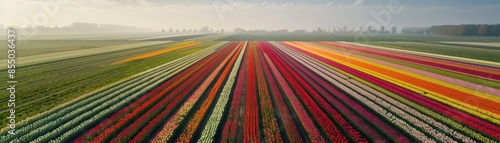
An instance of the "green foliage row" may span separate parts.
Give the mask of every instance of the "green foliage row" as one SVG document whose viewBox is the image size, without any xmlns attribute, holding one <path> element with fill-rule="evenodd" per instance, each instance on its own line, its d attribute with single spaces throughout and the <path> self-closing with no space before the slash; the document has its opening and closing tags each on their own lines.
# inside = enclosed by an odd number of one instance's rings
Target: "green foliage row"
<svg viewBox="0 0 500 143">
<path fill-rule="evenodd" d="M 162 55 L 142 60 L 134 61 L 117 65 L 110 64 L 116 61 L 125 58 L 161 49 L 171 44 L 165 44 L 134 49 L 111 53 L 90 56 L 53 62 L 18 68 L 17 78 L 18 82 L 16 85 L 19 89 L 16 99 L 16 110 L 20 114 L 16 114 L 17 120 L 21 120 L 52 108 L 60 104 L 71 100 L 79 96 L 133 75 L 198 51 L 214 43 L 207 42 L 193 47 L 175 51 Z M 0 116 L 8 116 L 7 108 L 2 105 Z M 7 120 L 1 120 L 0 123 L 6 124 Z M 6 83 L 1 83 L 0 86 L 6 86 Z M 0 78 L 6 80 L 6 76 Z M 1 102 L 7 99 L 0 99 Z M 3 90 L 1 92 L 7 94 Z"/>
</svg>

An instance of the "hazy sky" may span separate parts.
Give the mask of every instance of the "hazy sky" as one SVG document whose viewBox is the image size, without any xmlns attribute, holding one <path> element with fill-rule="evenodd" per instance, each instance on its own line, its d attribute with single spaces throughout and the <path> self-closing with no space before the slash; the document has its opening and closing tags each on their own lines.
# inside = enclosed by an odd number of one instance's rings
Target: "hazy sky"
<svg viewBox="0 0 500 143">
<path fill-rule="evenodd" d="M 0 0 L 1 13 L 0 24 L 22 26 L 29 24 L 33 25 L 60 26 L 68 25 L 72 22 L 85 22 L 126 25 L 159 29 L 198 28 L 209 25 L 215 29 L 224 28 L 230 30 L 239 27 L 250 29 L 304 29 L 309 30 L 319 27 L 355 27 L 368 26 L 377 27 L 381 25 L 388 27 L 419 27 L 448 24 L 493 24 L 500 23 L 500 0 L 494 0 L 310 0 L 306 1 L 290 0 Z"/>
</svg>

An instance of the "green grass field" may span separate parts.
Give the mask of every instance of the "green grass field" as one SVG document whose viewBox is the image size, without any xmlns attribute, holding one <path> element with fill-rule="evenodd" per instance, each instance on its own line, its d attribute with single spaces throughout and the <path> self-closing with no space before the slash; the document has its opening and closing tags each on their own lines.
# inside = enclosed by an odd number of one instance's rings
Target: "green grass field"
<svg viewBox="0 0 500 143">
<path fill-rule="evenodd" d="M 173 42 L 171 43 L 148 46 L 121 51 L 67 59 L 21 67 L 17 68 L 16 78 L 19 82 L 15 85 L 20 88 L 16 93 L 16 118 L 21 119 L 40 113 L 62 103 L 69 101 L 77 97 L 105 86 L 125 78 L 147 70 L 195 52 L 214 44 L 218 42 L 205 42 L 199 45 L 175 51 L 146 59 L 140 60 L 114 65 L 112 63 L 126 58 L 166 48 L 180 42 Z M 83 43 L 74 42 L 67 45 L 88 45 L 95 47 L 112 44 L 112 42 L 92 41 L 78 41 Z M 5 116 L 9 115 L 6 105 L 0 108 L 0 115 Z M 40 47 L 49 47 L 50 41 L 41 42 L 47 44 Z M 8 98 L 1 98 L 0 102 L 7 102 Z M 2 76 L 0 79 L 6 81 L 8 77 Z M 7 90 L 2 90 L 0 94 L 7 94 Z M 7 83 L 1 83 L 0 86 L 7 87 Z M 5 124 L 7 120 L 1 120 L 0 123 Z M 56 43 L 67 43 L 59 41 L 51 41 Z M 5 69 L 0 72 L 7 73 Z M 90 45 L 95 42 L 97 45 Z M 117 44 L 123 44 L 119 42 Z"/>
</svg>

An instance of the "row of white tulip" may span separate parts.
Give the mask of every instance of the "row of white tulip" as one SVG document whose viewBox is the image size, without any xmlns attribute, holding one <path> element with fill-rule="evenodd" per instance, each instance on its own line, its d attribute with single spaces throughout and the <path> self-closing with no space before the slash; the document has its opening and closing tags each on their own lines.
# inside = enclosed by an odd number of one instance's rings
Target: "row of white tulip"
<svg viewBox="0 0 500 143">
<path fill-rule="evenodd" d="M 489 68 L 492 69 L 500 67 L 500 64 L 497 62 L 481 60 L 468 58 L 452 56 L 438 54 L 422 52 L 410 50 L 406 50 L 393 48 L 389 48 L 380 46 L 369 45 L 357 43 L 347 42 L 339 42 L 341 43 L 359 46 L 366 48 L 380 49 L 382 50 L 393 51 L 403 53 L 408 53 L 410 54 L 422 56 L 435 58 L 439 59 L 450 60 L 460 62 L 468 63 L 478 65 L 484 65 L 485 68 Z"/>
<path fill-rule="evenodd" d="M 180 108 L 165 124 L 160 130 L 161 130 L 152 141 L 153 142 L 160 142 L 171 141 L 171 137 L 172 137 L 175 130 L 179 127 L 179 123 L 183 120 L 184 120 L 187 115 L 189 111 L 193 110 L 194 105 L 198 102 L 203 93 L 207 90 L 212 82 L 223 68 L 229 61 L 231 57 L 232 56 L 227 56 L 208 76 L 198 87 L 190 96 Z M 231 55 L 235 54 L 237 49 L 233 49 L 229 55 Z"/>
<path fill-rule="evenodd" d="M 391 103 L 398 107 L 402 107 L 403 110 L 411 109 L 413 110 L 408 110 L 408 114 L 416 114 L 415 116 L 421 119 L 446 133 L 450 136 L 462 141 L 467 142 L 476 142 L 470 138 L 473 138 L 478 141 L 483 142 L 494 142 L 493 140 L 459 123 L 435 112 L 405 99 L 398 99 L 407 104 L 399 103 L 400 104 Z M 370 89 L 365 87 L 366 85 L 359 83 L 361 85 L 365 86 L 360 88 L 364 89 Z M 413 108 L 407 106 L 405 107 L 399 105 L 407 105 L 405 104 L 411 105 Z M 348 80 L 353 83 L 358 82 L 355 80 Z M 426 116 L 422 116 L 422 112 L 428 115 Z M 386 99 L 390 102 L 388 99 L 395 99 L 387 97 Z M 457 130 L 463 132 L 464 134 L 457 132 Z M 349 56 L 357 57 L 357 55 L 351 55 Z M 324 65 L 319 64 L 323 67 Z M 373 94 L 374 92 L 369 91 Z M 417 112 L 417 110 L 420 111 L 421 112 Z M 334 70 L 329 69 L 332 71 Z"/>
<path fill-rule="evenodd" d="M 226 106 L 229 99 L 230 93 L 231 95 L 233 85 L 236 79 L 237 74 L 246 48 L 247 42 L 245 42 L 241 51 L 231 72 L 227 81 L 215 106 L 215 108 L 203 130 L 200 139 L 197 141 L 200 143 L 208 143 L 213 142 L 213 139 L 216 133 L 217 127 L 218 127 Z"/>
<path fill-rule="evenodd" d="M 334 76 L 334 74 L 326 74 L 317 69 L 310 66 L 310 65 L 303 62 L 304 58 L 298 58 L 296 54 L 298 53 L 291 54 L 293 51 L 286 48 L 281 45 L 275 43 L 277 47 L 284 51 L 294 58 L 302 64 L 308 68 L 313 69 L 312 71 L 319 75 L 323 77 L 333 84 L 357 99 L 361 101 L 366 105 L 376 111 L 384 117 L 389 120 L 394 124 L 398 126 L 406 131 L 411 135 L 417 139 L 425 142 L 430 141 L 434 141 L 428 137 L 417 129 L 407 123 L 402 119 L 400 117 L 394 116 L 378 104 L 367 98 L 365 96 L 369 94 L 369 93 L 352 84 L 348 82 L 344 82 L 345 80 L 338 77 Z M 396 109 L 394 108 L 388 108 L 391 109 Z"/>
<path fill-rule="evenodd" d="M 423 94 L 423 95 L 448 105 L 452 107 L 469 113 L 478 117 L 492 122 L 500 125 L 499 115 L 493 112 L 500 110 L 500 108 L 493 104 L 478 104 L 474 105 L 470 104 L 465 104 L 462 101 L 451 98 L 445 96 L 441 96 L 434 91 L 425 91 L 429 94 Z M 488 99 L 496 102 L 500 102 L 500 97 L 495 95 L 486 94 L 482 92 L 478 92 L 475 90 L 449 83 L 440 81 L 429 77 L 416 74 L 410 72 L 406 72 L 406 74 L 418 78 L 420 78 L 449 87 L 455 88 L 458 90 L 472 94 L 473 94 L 479 97 Z M 404 88 L 411 88 L 409 85 Z M 413 90 L 419 90 L 418 87 Z M 482 105 L 482 107 L 478 107 L 477 105 Z M 410 50 L 405 52 L 410 53 Z"/>
<path fill-rule="evenodd" d="M 393 107 L 398 107 L 394 109 L 397 114 L 401 116 L 407 116 L 405 117 L 414 122 L 413 123 L 421 128 L 421 130 L 427 131 L 435 136 L 439 137 L 440 140 L 446 142 L 451 142 L 450 138 L 446 137 L 445 134 L 439 133 L 432 127 L 426 124 L 428 123 L 433 126 L 447 134 L 455 138 L 465 142 L 475 142 L 471 138 L 459 133 L 453 133 L 456 131 L 428 116 L 423 114 L 412 108 L 398 101 L 391 98 L 386 95 L 355 80 L 349 80 L 350 82 L 372 94 L 368 94 L 370 98 L 380 104 L 389 109 L 393 109 Z M 352 57 L 368 60 L 374 62 L 378 62 L 378 60 L 373 59 L 356 55 L 349 55 Z M 336 50 L 330 49 L 334 52 Z M 414 116 L 410 116 L 411 113 Z M 384 63 L 379 63 L 382 64 Z"/>
<path fill-rule="evenodd" d="M 2 136 L 0 142 L 27 142 L 37 138 L 43 142 L 47 141 L 65 133 L 71 128 L 74 127 L 86 119 L 97 117 L 99 119 L 112 112 L 113 109 L 117 109 L 125 105 L 142 94 L 148 91 L 156 85 L 161 84 L 161 81 L 166 80 L 190 65 L 195 63 L 197 59 L 202 59 L 203 55 L 207 55 L 217 47 L 214 48 L 202 51 L 191 55 L 183 60 L 177 60 L 173 61 L 153 70 L 146 71 L 150 74 L 141 74 L 148 77 L 137 76 L 129 82 L 124 82 L 116 86 L 89 96 L 90 97 L 77 102 L 63 109 L 47 115 L 43 118 L 37 120 L 19 129 L 15 138 L 12 136 Z M 104 110 L 110 112 L 101 112 Z"/>
<path fill-rule="evenodd" d="M 370 93 L 378 96 L 370 96 L 371 100 L 376 100 L 377 104 L 382 105 L 388 109 L 392 109 L 394 113 L 398 114 L 399 116 L 403 116 L 411 122 L 412 122 L 412 125 L 417 125 L 420 129 L 425 131 L 430 134 L 439 139 L 446 142 L 452 142 L 452 140 L 444 134 L 436 131 L 433 127 L 430 126 L 426 123 L 431 123 L 431 125 L 460 140 L 467 142 L 474 141 L 468 137 L 461 134 L 453 134 L 454 130 L 431 118 L 418 112 L 412 108 L 409 107 L 404 104 L 393 99 L 369 87 L 354 80 L 349 80 L 349 81 L 362 89 L 366 90 Z M 390 102 L 393 105 L 387 104 L 386 100 Z M 396 107 L 402 108 L 400 109 L 394 107 Z M 412 116 L 409 114 L 415 114 Z M 424 120 L 425 122 L 420 121 Z M 416 118 L 422 119 L 420 120 Z M 355 55 L 350 55 L 353 56 Z"/>
<path fill-rule="evenodd" d="M 476 142 L 470 138 L 469 137 L 457 132 L 446 125 L 442 124 L 444 123 L 439 122 L 432 118 L 419 112 L 403 103 L 393 99 L 384 94 L 365 85 L 359 82 L 354 80 L 350 80 L 350 82 L 358 86 L 363 89 L 365 89 L 372 93 L 376 94 L 377 96 L 375 100 L 379 101 L 382 104 L 391 104 L 398 108 L 399 112 L 406 112 L 401 114 L 412 114 L 415 118 L 410 118 L 413 120 L 419 120 L 414 122 L 423 122 L 428 123 L 433 126 L 433 127 L 423 125 L 425 126 L 422 128 L 426 128 L 430 130 L 436 130 L 432 128 L 434 127 L 453 137 L 460 140 L 464 142 Z M 441 136 L 444 134 L 438 134 Z"/>
</svg>

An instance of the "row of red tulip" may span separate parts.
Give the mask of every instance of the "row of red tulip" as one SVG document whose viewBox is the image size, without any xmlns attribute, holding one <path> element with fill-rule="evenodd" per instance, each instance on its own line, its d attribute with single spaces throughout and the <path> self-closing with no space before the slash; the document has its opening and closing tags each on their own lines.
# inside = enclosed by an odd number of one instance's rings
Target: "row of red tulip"
<svg viewBox="0 0 500 143">
<path fill-rule="evenodd" d="M 164 98 L 159 102 L 164 104 L 157 104 L 147 111 L 125 128 L 116 136 L 110 142 L 120 142 L 127 141 L 133 138 L 136 133 L 140 132 L 149 120 L 150 121 L 155 117 L 160 117 L 164 114 L 159 114 L 170 106 L 171 107 L 176 107 L 174 105 L 179 105 L 188 94 L 183 92 L 190 89 L 191 85 L 202 81 L 198 79 L 203 79 L 205 75 L 198 72 L 195 76 L 191 76 L 189 80 L 186 81 L 181 85 L 177 87 L 171 92 L 169 93 L 168 98 Z M 214 61 L 219 61 L 223 59 L 217 56 L 219 54 L 224 54 L 230 51 L 228 50 L 224 50 L 220 53 L 214 54 L 216 58 L 212 61 L 203 68 L 201 73 L 208 72 L 214 68 L 212 68 L 218 64 L 212 62 Z"/>
<path fill-rule="evenodd" d="M 255 77 L 254 56 L 255 43 L 251 42 L 247 47 L 248 57 L 249 59 L 247 71 L 246 89 L 245 96 L 245 112 L 243 125 L 244 127 L 243 142 L 254 143 L 260 142 L 260 135 L 259 115 L 257 95 L 256 81 Z"/>
<path fill-rule="evenodd" d="M 455 108 L 463 110 L 473 115 L 496 123 L 500 123 L 500 98 L 494 95 L 490 95 L 478 92 L 465 88 L 461 88 L 456 86 L 452 83 L 443 82 L 428 78 L 429 77 L 415 75 L 399 69 L 389 68 L 376 64 L 372 64 L 355 59 L 351 62 L 356 62 L 356 65 L 364 67 L 376 72 L 404 82 L 411 83 L 410 86 L 419 90 L 423 90 L 424 96 L 444 103 Z M 371 50 L 367 51 L 366 47 L 361 49 L 373 54 L 374 54 L 395 59 L 416 63 L 424 65 L 448 70 L 468 74 L 475 74 L 473 75 L 479 74 L 493 78 L 498 77 L 500 80 L 500 75 L 497 75 L 499 71 L 494 71 L 486 69 L 482 69 L 482 70 L 474 65 L 463 65 L 463 63 L 459 63 L 421 57 L 401 53 L 381 52 L 383 51 Z M 360 47 L 349 46 L 351 45 L 335 44 L 338 46 L 355 49 Z"/>
<path fill-rule="evenodd" d="M 271 49 L 268 44 L 264 47 L 268 53 L 283 74 L 288 80 L 291 84 L 293 88 L 299 96 L 309 110 L 315 118 L 323 130 L 332 142 L 347 142 L 346 136 L 342 133 L 341 129 L 336 126 L 335 125 L 334 121 L 338 121 L 339 118 L 331 118 L 333 113 L 338 115 L 335 117 L 341 117 L 337 111 L 330 106 L 330 104 L 325 101 L 310 85 L 311 83 L 306 82 L 303 78 L 307 78 L 307 75 L 301 75 L 297 74 L 297 70 L 291 69 L 290 63 L 286 64 L 283 60 L 283 57 L 278 57 L 274 50 Z M 354 131 L 352 135 L 358 135 L 356 138 L 360 139 L 355 142 L 360 142 L 366 141 L 366 138 L 360 137 L 358 131 Z M 352 128 L 350 125 L 348 128 Z M 319 86 L 315 88 L 320 88 Z M 328 113 L 330 116 L 329 118 Z"/>
<path fill-rule="evenodd" d="M 240 52 L 242 48 L 237 45 L 233 45 L 235 46 L 229 46 L 227 47 L 236 49 L 237 51 L 227 56 L 232 58 L 231 59 L 224 69 L 215 83 L 210 90 L 204 101 L 195 113 L 189 122 L 186 127 L 181 133 L 180 137 L 176 140 L 179 142 L 191 142 L 191 140 L 195 132 L 198 128 L 202 120 L 206 115 L 219 90 L 226 79 Z"/>
<path fill-rule="evenodd" d="M 79 136 L 73 142 L 195 142 L 211 142 L 215 141 L 226 142 L 410 142 L 415 139 L 424 142 L 452 142 L 456 141 L 467 142 L 490 142 L 500 137 L 500 127 L 458 108 L 451 107 L 440 101 L 420 94 L 377 73 L 385 70 L 386 66 L 399 69 L 391 71 L 397 80 L 410 80 L 413 76 L 405 76 L 406 72 L 414 72 L 419 75 L 431 76 L 443 81 L 457 81 L 456 79 L 419 70 L 381 60 L 373 59 L 366 55 L 377 55 L 400 60 L 423 60 L 427 67 L 437 63 L 430 59 L 416 59 L 412 56 L 404 57 L 405 53 L 386 54 L 390 52 L 329 42 L 308 43 L 304 42 L 249 42 L 245 44 L 238 42 L 232 42 L 196 63 L 175 75 L 143 95 L 134 98 L 133 102 L 114 112 L 100 122 L 90 124 L 91 128 L 84 134 Z M 339 54 L 339 48 L 364 53 L 346 56 Z M 220 88 L 225 82 L 224 91 Z M 463 88 L 470 85 L 459 85 Z M 491 109 L 488 105 L 480 105 Z M 204 135 L 208 127 L 209 133 Z"/>
<path fill-rule="evenodd" d="M 302 125 L 306 132 L 308 132 L 308 136 L 312 143 L 313 142 L 326 142 L 322 135 L 320 130 L 316 127 L 314 119 L 309 116 L 309 113 L 302 104 L 300 100 L 292 89 L 293 88 L 288 85 L 287 81 L 280 71 L 275 65 L 274 63 L 268 55 L 269 54 L 264 54 L 264 56 L 270 68 L 278 82 L 280 86 L 281 86 L 286 98 L 290 103 L 292 107 L 299 119 Z"/>
<path fill-rule="evenodd" d="M 361 47 L 351 45 L 329 42 L 320 42 L 320 43 L 337 47 L 344 48 L 348 48 L 348 49 L 362 52 L 386 57 L 405 61 L 424 65 L 453 71 L 471 75 L 490 79 L 500 81 L 500 69 L 492 69 L 475 65 L 456 62 L 445 60 L 414 55 L 376 49 Z"/>
<path fill-rule="evenodd" d="M 321 107 L 325 109 L 326 113 L 339 124 L 341 129 L 346 132 L 348 136 L 349 136 L 356 142 L 366 142 L 369 140 L 345 118 L 343 116 L 340 112 L 343 112 L 343 110 L 338 110 L 329 102 L 328 102 L 326 97 L 331 97 L 335 96 L 331 94 L 321 87 L 323 86 L 328 86 L 328 83 L 324 82 L 324 81 L 321 77 L 317 76 L 314 72 L 300 64 L 289 56 L 284 53 L 276 48 L 272 48 L 276 55 L 280 57 L 283 60 L 277 60 L 283 63 L 288 63 L 289 67 L 286 67 L 289 73 L 290 73 L 300 81 L 298 82 L 306 83 L 308 84 L 302 84 L 305 89 L 314 96 L 313 97 Z M 322 82 L 321 85 L 316 82 Z"/>
<path fill-rule="evenodd" d="M 384 101 L 388 102 L 388 103 L 392 104 L 400 109 L 405 111 L 422 120 L 422 122 L 428 123 L 437 129 L 442 131 L 451 137 L 466 142 L 472 141 L 472 139 L 468 137 L 463 134 L 457 132 L 453 129 L 441 123 L 433 118 L 432 117 L 437 115 L 428 115 L 422 114 L 415 109 L 405 104 L 409 103 L 404 101 L 398 101 L 394 99 L 359 82 L 354 80 L 349 81 L 363 89 L 375 95 L 380 99 L 385 99 L 383 100 L 377 100 L 380 104 L 385 105 Z M 394 64 L 387 62 L 371 58 L 358 55 L 350 55 L 353 57 L 360 59 L 368 60 L 377 63 L 390 66 L 409 71 L 413 69 L 400 65 Z M 412 123 L 418 125 L 424 125 L 421 123 Z M 419 70 L 414 69 L 414 71 L 419 72 Z M 426 129 L 430 131 L 434 129 Z M 463 129 L 458 128 L 459 131 Z M 446 137 L 440 136 L 444 139 Z M 395 107 L 391 109 L 396 109 Z M 476 132 L 472 134 L 477 134 Z M 420 122 L 415 120 L 413 121 Z M 463 131 L 470 132 L 465 130 Z M 415 107 L 418 109 L 419 107 Z M 329 49 L 332 50 L 334 49 Z M 374 97 L 369 97 L 372 98 Z"/>
<path fill-rule="evenodd" d="M 429 77 L 435 79 L 449 83 L 452 83 L 456 85 L 471 89 L 477 91 L 494 95 L 500 96 L 500 89 L 493 88 L 488 86 L 470 82 L 454 78 L 448 76 L 430 72 L 414 68 L 385 61 L 372 58 L 368 59 L 366 59 L 366 57 L 357 56 L 357 57 L 361 58 L 388 66 L 392 67 L 420 75 L 423 76 Z M 327 49 L 333 50 L 333 48 L 329 48 Z M 356 56 L 357 55 L 352 54 L 352 56 Z M 348 50 L 350 49 L 346 49 L 344 50 Z"/>
<path fill-rule="evenodd" d="M 329 101 L 331 105 L 335 107 L 340 113 L 344 115 L 347 121 L 339 119 L 340 124 L 349 128 L 347 129 L 352 131 L 352 127 L 348 127 L 350 123 L 357 128 L 364 134 L 374 142 L 387 142 L 387 137 L 377 130 L 376 126 L 369 120 L 364 118 L 364 114 L 361 114 L 351 107 L 351 105 L 361 103 L 347 103 L 341 100 L 338 96 L 348 97 L 344 93 L 338 90 L 337 87 L 332 86 L 331 84 L 324 80 L 322 76 L 328 76 L 324 73 L 332 73 L 331 69 L 324 67 L 324 65 L 318 63 L 318 62 L 297 53 L 294 53 L 289 49 L 278 43 L 273 43 L 273 45 L 277 47 L 289 56 L 295 60 L 289 60 L 290 64 L 294 64 L 304 71 L 309 71 L 311 73 L 313 72 L 318 74 L 307 74 L 313 80 L 306 79 L 312 86 L 319 87 L 324 87 L 322 88 L 315 88 L 325 99 Z M 359 134 L 354 132 L 348 134 Z M 332 75 L 343 75 L 341 74 L 336 74 L 336 73 Z M 301 67 L 302 64 L 305 67 Z"/>
<path fill-rule="evenodd" d="M 238 72 L 240 71 L 241 66 L 248 42 L 241 42 L 238 47 L 242 48 L 239 53 L 234 65 L 231 70 L 225 83 L 220 93 L 219 99 L 218 99 L 214 106 L 215 106 L 206 123 L 197 142 L 202 143 L 210 143 L 217 139 L 216 134 L 221 131 L 218 131 L 219 127 L 222 127 L 224 118 L 223 117 L 224 113 L 228 111 L 228 102 L 230 101 L 234 86 L 237 79 Z"/>
</svg>

